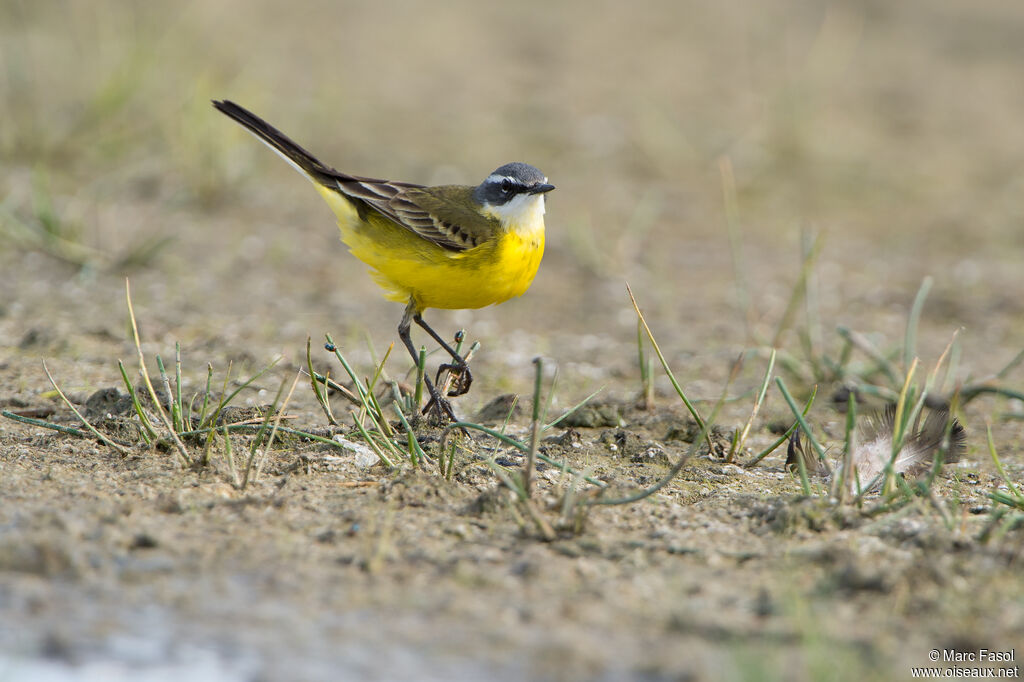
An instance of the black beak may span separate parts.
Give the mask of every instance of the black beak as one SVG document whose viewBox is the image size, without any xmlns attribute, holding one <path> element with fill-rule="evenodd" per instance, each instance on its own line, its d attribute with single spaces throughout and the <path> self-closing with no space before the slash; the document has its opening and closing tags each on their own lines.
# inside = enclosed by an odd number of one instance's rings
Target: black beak
<svg viewBox="0 0 1024 682">
<path fill-rule="evenodd" d="M 556 186 L 549 184 L 539 184 L 529 188 L 528 193 L 531 194 L 539 194 L 548 192 L 554 190 Z"/>
</svg>

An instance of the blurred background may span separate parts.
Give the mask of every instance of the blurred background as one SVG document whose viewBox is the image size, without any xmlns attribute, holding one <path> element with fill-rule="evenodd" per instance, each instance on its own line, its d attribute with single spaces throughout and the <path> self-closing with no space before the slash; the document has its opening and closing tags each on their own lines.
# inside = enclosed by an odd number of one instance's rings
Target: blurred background
<svg viewBox="0 0 1024 682">
<path fill-rule="evenodd" d="M 1024 3 L 1007 0 L 516 2 L 66 1 L 0 0 L 0 407 L 54 406 L 39 358 L 74 399 L 120 383 L 117 358 L 135 369 L 124 287 L 129 278 L 145 356 L 170 358 L 181 341 L 185 395 L 202 390 L 209 362 L 217 377 L 249 377 L 280 353 L 286 360 L 243 399 L 266 404 L 303 359 L 306 340 L 330 333 L 361 372 L 393 342 L 402 305 L 387 301 L 339 240 L 332 213 L 304 179 L 209 104 L 225 97 L 247 106 L 342 172 L 424 183 L 477 183 L 501 163 L 523 160 L 542 169 L 558 189 L 549 195 L 547 251 L 533 288 L 519 299 L 478 311 L 427 311 L 427 321 L 446 335 L 463 326 L 480 342 L 472 393 L 455 401 L 462 416 L 502 393 L 531 393 L 534 355 L 547 355 L 560 370 L 554 407 L 573 405 L 600 386 L 614 399 L 638 392 L 636 317 L 624 287 L 628 281 L 677 376 L 693 399 L 717 399 L 737 353 L 775 342 L 793 362 L 776 366 L 802 400 L 815 380 L 805 358 L 840 355 L 839 325 L 862 332 L 897 363 L 911 303 L 926 277 L 933 278 L 917 339 L 923 367 L 930 368 L 959 328 L 959 379 L 997 372 L 1020 352 L 1024 335 Z M 492 482 L 446 486 L 388 472 L 362 494 L 345 488 L 351 469 L 302 477 L 290 467 L 251 496 L 231 490 L 222 471 L 180 472 L 167 453 L 119 454 L 0 419 L 0 463 L 11 499 L 0 535 L 0 567 L 11 586 L 0 590 L 0 637 L 8 650 L 69 659 L 95 651 L 129 663 L 177 656 L 169 640 L 199 641 L 277 671 L 257 679 L 335 679 L 338 663 L 397 678 L 482 679 L 473 656 L 515 656 L 510 680 L 522 669 L 665 680 L 676 669 L 719 679 L 869 679 L 875 660 L 923 661 L 930 647 L 991 648 L 1021 632 L 1019 545 L 971 541 L 999 481 L 990 470 L 984 424 L 991 418 L 1002 460 L 1019 479 L 1024 421 L 998 419 L 1021 402 L 985 397 L 965 413 L 968 466 L 950 474 L 948 532 L 933 533 L 938 517 L 911 504 L 852 535 L 844 521 L 829 539 L 803 505 L 761 505 L 791 483 L 777 460 L 747 477 L 707 460 L 674 496 L 604 514 L 579 542 L 545 545 L 515 534 L 505 544 L 456 508 Z M 718 423 L 730 428 L 746 419 L 765 363 L 749 360 Z M 770 423 L 792 417 L 773 389 L 748 443 L 768 445 Z M 300 386 L 288 408 L 302 429 L 324 425 L 308 388 Z M 826 399 L 810 415 L 814 427 L 838 443 L 844 430 Z M 375 574 L 399 504 L 397 557 Z M 190 680 L 229 678 L 194 672 L 206 660 L 183 648 Z M 452 674 L 435 674 L 430 662 L 453 653 Z M 410 366 L 399 348 L 387 368 L 399 376 Z M 657 404 L 672 423 L 675 398 Z M 638 482 L 652 479 L 633 457 Z"/>
<path fill-rule="evenodd" d="M 635 319 L 623 284 L 629 281 L 658 337 L 690 382 L 722 378 L 736 352 L 772 336 L 799 278 L 803 254 L 817 238 L 821 249 L 811 278 L 827 344 L 835 344 L 834 325 L 845 324 L 898 343 L 908 307 L 924 275 L 936 278 L 923 321 L 922 345 L 936 355 L 959 325 L 975 372 L 1001 367 L 1016 351 L 1022 333 L 1024 218 L 1024 5 L 1003 0 L 713 3 L 687 2 L 303 2 L 124 2 L 54 3 L 2 0 L 0 9 L 0 344 L 46 357 L 85 386 L 100 381 L 87 367 L 110 369 L 110 343 L 126 347 L 124 277 L 129 277 L 145 339 L 164 355 L 177 339 L 200 375 L 208 359 L 239 358 L 262 364 L 278 351 L 298 361 L 306 337 L 330 332 L 357 355 L 391 343 L 402 306 L 383 300 L 359 263 L 340 245 L 331 214 L 304 180 L 209 105 L 212 98 L 230 98 L 256 111 L 340 171 L 417 182 L 475 184 L 499 164 L 518 159 L 539 166 L 558 187 L 548 202 L 548 250 L 533 288 L 521 299 L 478 312 L 430 312 L 427 319 L 446 333 L 462 325 L 483 342 L 477 401 L 503 390 L 527 390 L 532 356 L 551 355 L 581 391 L 635 372 Z"/>
</svg>

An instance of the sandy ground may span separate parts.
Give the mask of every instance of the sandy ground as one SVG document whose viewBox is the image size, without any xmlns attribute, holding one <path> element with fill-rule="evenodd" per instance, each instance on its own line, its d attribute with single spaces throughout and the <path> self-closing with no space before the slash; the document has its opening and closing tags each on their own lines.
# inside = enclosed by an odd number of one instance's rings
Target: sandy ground
<svg viewBox="0 0 1024 682">
<path fill-rule="evenodd" d="M 917 336 L 916 354 L 929 372 L 957 331 L 955 367 L 942 390 L 983 380 L 1006 366 L 1024 344 L 1022 67 L 1024 10 L 1011 3 L 787 3 L 728 8 L 693 3 L 516 5 L 311 3 L 285 13 L 272 3 L 197 3 L 172 9 L 98 2 L 61 9 L 11 1 L 0 8 L 0 408 L 77 426 L 46 380 L 41 361 L 77 405 L 105 387 L 124 391 L 116 361 L 138 372 L 123 290 L 128 277 L 150 371 L 181 342 L 183 392 L 202 392 L 209 362 L 216 381 L 250 376 L 280 354 L 280 364 L 237 397 L 239 407 L 266 405 L 304 362 L 307 336 L 319 370 L 342 371 L 318 345 L 327 332 L 366 374 L 394 339 L 401 306 L 385 301 L 338 240 L 329 212 L 300 178 L 208 106 L 209 98 L 231 97 L 254 109 L 342 170 L 428 183 L 475 182 L 500 163 L 519 158 L 541 167 L 558 187 L 548 206 L 548 251 L 530 293 L 497 308 L 427 314 L 445 335 L 463 326 L 479 342 L 473 390 L 454 405 L 467 418 L 498 396 L 518 393 L 528 409 L 535 357 L 544 357 L 553 416 L 601 388 L 591 421 L 545 433 L 544 453 L 624 492 L 651 485 L 688 452 L 689 417 L 658 367 L 653 408 L 638 409 L 636 318 L 624 288 L 628 280 L 676 376 L 704 414 L 710 413 L 740 352 L 748 357 L 716 422 L 726 435 L 746 423 L 779 322 L 777 373 L 803 402 L 816 381 L 811 360 L 841 355 L 840 326 L 865 334 L 900 370 L 908 313 L 924 277 L 932 277 Z M 207 468 L 182 469 L 172 449 L 135 446 L 124 456 L 95 441 L 0 419 L 0 680 L 631 679 L 906 679 L 935 652 L 1014 651 L 1015 660 L 977 664 L 1012 668 L 1024 654 L 1023 527 L 988 494 L 1010 489 L 988 456 L 987 423 L 1009 479 L 1024 485 L 1021 402 L 985 394 L 958 413 L 968 433 L 964 458 L 938 475 L 931 496 L 836 505 L 816 479 L 810 499 L 784 467 L 784 447 L 750 469 L 698 451 L 668 486 L 641 503 L 589 509 L 559 526 L 565 490 L 590 491 L 549 465 L 537 471 L 537 508 L 558 530 L 548 542 L 478 455 L 495 455 L 514 473 L 522 458 L 482 436 L 460 451 L 451 481 L 434 466 L 365 467 L 353 453 L 288 437 L 277 441 L 257 482 L 238 491 L 220 446 Z M 771 443 L 793 417 L 774 385 L 752 427 L 741 463 Z M 840 383 L 824 376 L 808 420 L 835 457 L 842 450 L 843 419 L 830 400 Z M 289 426 L 323 434 L 328 426 L 307 384 L 300 384 L 289 406 Z M 805 250 L 818 237 L 822 247 L 808 274 L 808 298 L 787 314 Z M 872 381 L 870 357 L 855 350 L 849 367 Z M 410 365 L 396 350 L 387 372 L 403 379 Z M 530 428 L 527 408 L 507 428 L 519 438 Z M 423 447 L 436 454 L 438 431 L 421 425 Z M 1020 391 L 1019 367 L 996 383 Z"/>
</svg>

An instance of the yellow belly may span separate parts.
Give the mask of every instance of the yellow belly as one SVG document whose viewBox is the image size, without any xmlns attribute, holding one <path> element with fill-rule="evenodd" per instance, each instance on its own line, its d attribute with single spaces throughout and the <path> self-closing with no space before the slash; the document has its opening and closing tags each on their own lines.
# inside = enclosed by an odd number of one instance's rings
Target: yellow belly
<svg viewBox="0 0 1024 682">
<path fill-rule="evenodd" d="M 354 255 L 369 266 L 372 274 L 389 299 L 404 302 L 414 301 L 419 311 L 429 308 L 457 309 L 478 308 L 502 302 L 525 293 L 536 275 L 544 250 L 544 223 L 516 231 L 504 231 L 495 238 L 466 251 L 456 252 L 442 248 L 377 214 L 369 213 L 363 221 L 350 204 L 332 191 L 320 191 L 337 214 L 342 240 Z"/>
</svg>

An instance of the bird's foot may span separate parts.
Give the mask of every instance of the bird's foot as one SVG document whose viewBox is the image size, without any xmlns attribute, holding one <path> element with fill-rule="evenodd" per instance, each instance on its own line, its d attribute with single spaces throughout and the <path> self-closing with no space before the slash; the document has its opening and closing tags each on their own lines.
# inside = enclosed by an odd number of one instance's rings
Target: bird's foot
<svg viewBox="0 0 1024 682">
<path fill-rule="evenodd" d="M 433 385 L 428 385 L 430 398 L 422 410 L 422 414 L 426 415 L 433 409 L 439 421 L 444 422 L 446 419 L 453 423 L 458 421 L 451 404 L 448 400 L 443 397 L 440 393 Z"/>
<path fill-rule="evenodd" d="M 466 394 L 469 390 L 472 383 L 473 377 L 466 361 L 460 359 L 461 362 L 446 363 L 439 366 L 435 381 L 438 386 L 446 386 L 452 382 L 446 381 L 443 385 L 440 381 L 441 374 L 446 371 L 454 378 L 454 383 L 447 390 L 447 397 L 457 397 Z"/>
</svg>

